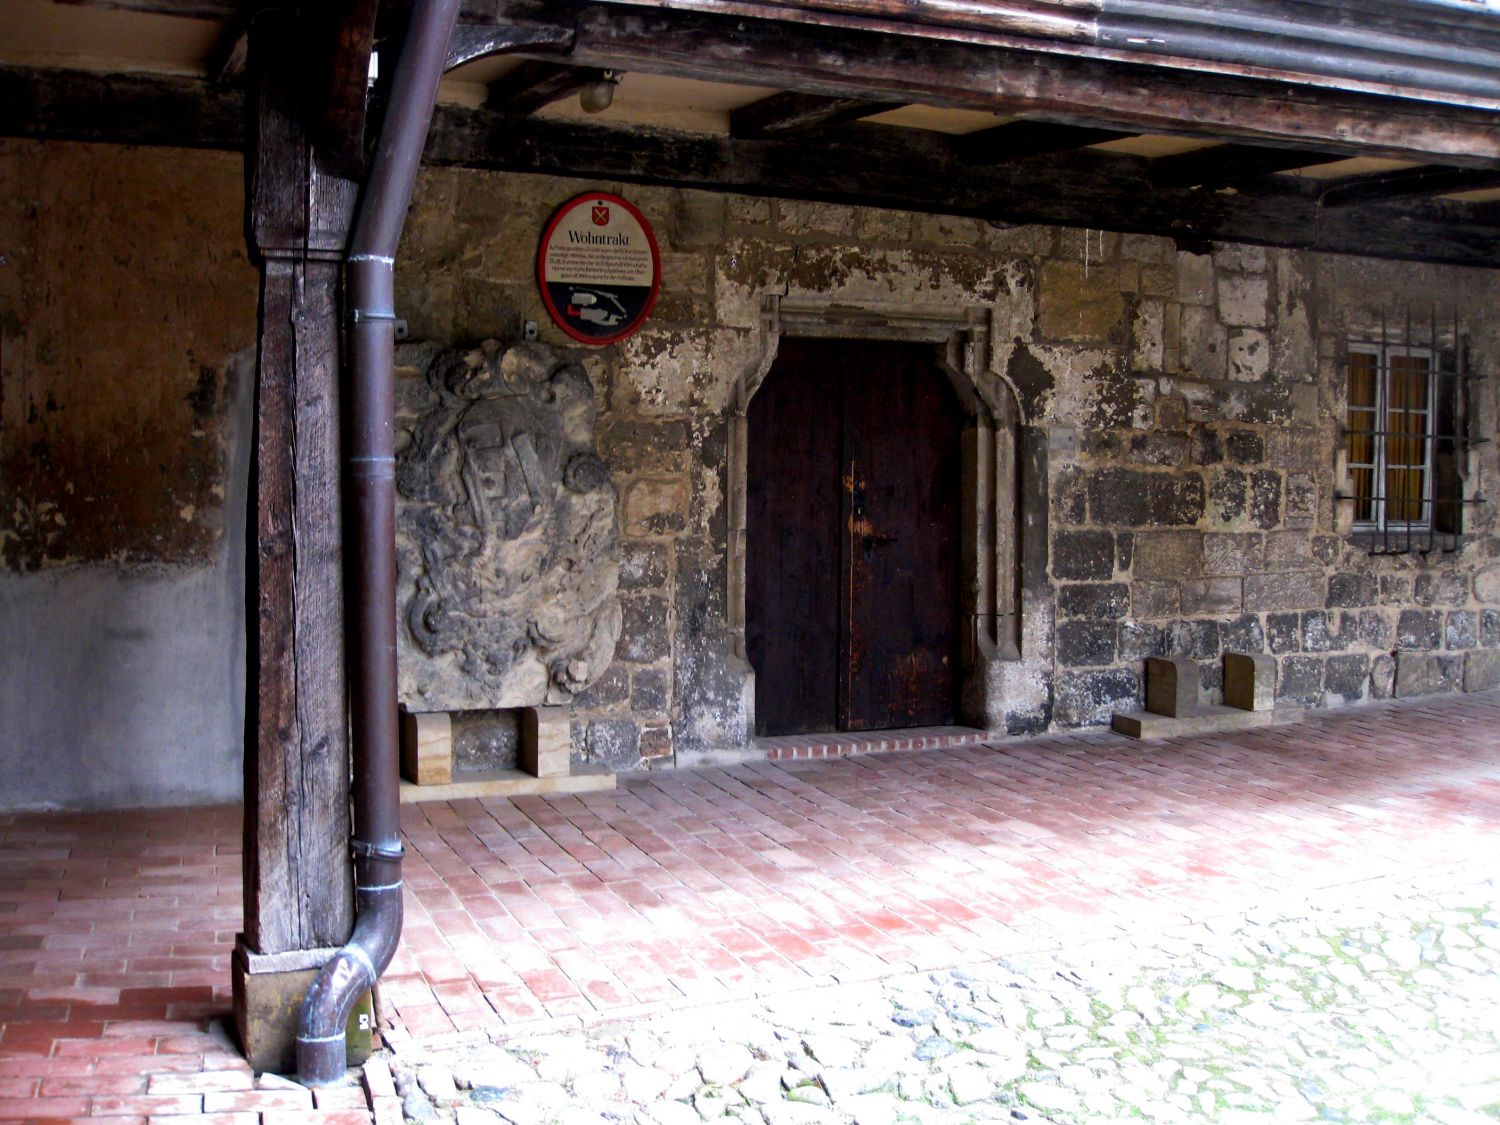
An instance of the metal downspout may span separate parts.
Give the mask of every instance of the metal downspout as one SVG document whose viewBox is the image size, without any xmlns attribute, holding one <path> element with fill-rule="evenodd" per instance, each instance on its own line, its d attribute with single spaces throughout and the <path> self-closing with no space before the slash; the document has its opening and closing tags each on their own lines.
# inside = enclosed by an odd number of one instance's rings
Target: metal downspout
<svg viewBox="0 0 1500 1125">
<path fill-rule="evenodd" d="M 399 826 L 393 386 L 394 318 L 394 257 L 414 185 L 460 0 L 416 0 L 392 83 L 390 100 L 361 200 L 347 259 L 349 375 L 349 419 L 346 454 L 351 512 L 352 646 L 350 711 L 353 752 L 353 855 L 357 921 L 349 940 L 322 969 L 303 1000 L 297 1038 L 297 1073 L 306 1085 L 326 1085 L 342 1078 L 346 1070 L 345 1026 L 356 999 L 372 987 L 395 953 L 402 926 L 401 844 Z"/>
</svg>

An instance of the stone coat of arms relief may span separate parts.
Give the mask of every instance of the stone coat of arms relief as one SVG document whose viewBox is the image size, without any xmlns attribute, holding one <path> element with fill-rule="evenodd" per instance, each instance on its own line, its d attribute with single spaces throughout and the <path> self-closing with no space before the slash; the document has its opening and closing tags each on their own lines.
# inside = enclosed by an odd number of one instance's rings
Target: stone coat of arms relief
<svg viewBox="0 0 1500 1125">
<path fill-rule="evenodd" d="M 595 447 L 593 390 L 584 370 L 545 344 L 486 342 L 474 349 L 443 350 L 434 345 L 404 346 L 398 358 L 398 463 L 399 661 L 401 702 L 413 711 L 490 709 L 567 703 L 608 669 L 621 630 L 621 611 L 617 595 L 620 552 L 615 487 Z"/>
</svg>

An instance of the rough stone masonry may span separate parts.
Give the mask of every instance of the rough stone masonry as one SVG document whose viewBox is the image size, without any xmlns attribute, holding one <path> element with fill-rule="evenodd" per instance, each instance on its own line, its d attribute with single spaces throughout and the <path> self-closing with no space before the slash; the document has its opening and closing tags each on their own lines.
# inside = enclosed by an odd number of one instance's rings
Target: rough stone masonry
<svg viewBox="0 0 1500 1125">
<path fill-rule="evenodd" d="M 1472 368 L 1495 369 L 1500 343 L 1491 314 L 1498 288 L 1492 273 L 1221 245 L 1197 254 L 1159 238 L 1031 227 L 1001 229 L 964 219 L 624 186 L 662 235 L 664 281 L 660 305 L 642 332 L 619 346 L 574 353 L 596 388 L 599 453 L 620 496 L 622 629 L 613 665 L 575 699 L 574 754 L 624 768 L 681 752 L 744 744 L 751 732 L 742 641 L 728 625 L 728 448 L 734 389 L 763 353 L 763 301 L 769 293 L 872 310 L 979 308 L 992 326 L 989 380 L 1018 404 L 1021 425 L 1045 450 L 1022 486 L 1047 537 L 1040 572 L 1024 574 L 1020 656 L 996 673 L 1007 728 L 1018 731 L 1092 724 L 1140 703 L 1142 660 L 1156 654 L 1199 660 L 1206 699 L 1218 700 L 1221 652 L 1231 649 L 1275 657 L 1280 698 L 1316 705 L 1500 684 L 1500 547 L 1489 507 L 1467 506 L 1462 546 L 1454 552 L 1379 554 L 1343 526 L 1338 497 L 1347 344 L 1412 305 L 1424 324 L 1430 302 L 1457 319 Z M 403 250 L 399 303 L 415 337 L 453 344 L 489 337 L 515 339 L 528 319 L 559 347 L 530 281 L 536 232 L 553 206 L 583 183 L 449 170 L 424 174 Z M 1466 496 L 1493 491 L 1494 447 L 1477 445 L 1459 467 Z M 1467 401 L 1476 433 L 1494 431 L 1495 388 L 1476 380 Z"/>
</svg>

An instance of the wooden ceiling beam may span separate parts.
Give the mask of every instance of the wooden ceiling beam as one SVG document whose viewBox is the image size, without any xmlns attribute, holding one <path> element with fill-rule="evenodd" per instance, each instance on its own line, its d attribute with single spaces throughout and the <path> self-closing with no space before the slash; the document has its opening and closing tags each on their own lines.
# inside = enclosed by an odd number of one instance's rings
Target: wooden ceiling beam
<svg viewBox="0 0 1500 1125">
<path fill-rule="evenodd" d="M 323 50 L 312 47 L 310 64 L 316 76 L 322 71 L 319 94 L 320 112 L 311 130 L 329 170 L 350 179 L 358 179 L 364 169 L 364 139 L 370 68 L 379 0 L 339 0 L 333 3 L 325 2 L 309 22 L 322 21 Z"/>
<path fill-rule="evenodd" d="M 791 92 L 858 101 L 911 102 L 1012 114 L 1069 125 L 1128 133 L 1156 132 L 1230 139 L 1249 145 L 1293 146 L 1340 155 L 1380 156 L 1465 167 L 1500 166 L 1500 112 L 1304 83 L 1291 83 L 1169 66 L 1146 59 L 1128 62 L 1084 57 L 1062 41 L 949 30 L 936 39 L 900 23 L 869 21 L 860 26 L 834 26 L 774 18 L 779 8 L 755 8 L 756 19 L 728 0 L 705 11 L 581 0 L 463 0 L 464 19 L 476 27 L 486 20 L 502 27 L 518 19 L 559 24 L 576 33 L 568 60 L 570 64 L 736 83 L 751 81 Z M 260 0 L 70 0 L 128 10 L 223 19 L 254 6 Z"/>
<path fill-rule="evenodd" d="M 52 0 L 56 3 L 78 7 L 89 7 L 148 14 L 200 19 L 227 19 L 239 16 L 254 6 L 242 0 Z"/>
<path fill-rule="evenodd" d="M 1163 188 L 1188 187 L 1215 189 L 1245 183 L 1280 172 L 1345 159 L 1345 155 L 1321 150 L 1272 147 L 1231 143 L 1155 159 L 1151 171 L 1153 182 Z"/>
<path fill-rule="evenodd" d="M 1014 160 L 1072 150 L 1123 138 L 1133 134 L 1114 130 L 1073 126 L 1043 121 L 1014 121 L 957 137 L 956 148 L 965 163 L 976 165 L 992 165 Z"/>
<path fill-rule="evenodd" d="M 0 66 L 0 135 L 48 139 L 107 142 L 242 151 L 245 143 L 245 97 L 243 89 L 186 78 Z"/>
<path fill-rule="evenodd" d="M 229 22 L 212 52 L 207 69 L 212 81 L 223 84 L 235 83 L 244 80 L 247 66 L 249 37 L 247 24 L 237 16 Z"/>
<path fill-rule="evenodd" d="M 1325 208 L 1344 208 L 1417 197 L 1435 197 L 1458 192 L 1500 187 L 1500 170 L 1461 169 L 1448 167 L 1424 166 L 1321 182 L 1319 194 L 1320 201 Z"/>
<path fill-rule="evenodd" d="M 512 22 L 502 26 L 490 25 L 460 25 L 454 28 L 443 68 L 447 71 L 478 59 L 501 53 L 514 53 L 519 41 L 525 41 L 533 52 L 559 53 L 571 43 L 572 35 L 571 29 L 556 24 Z"/>
<path fill-rule="evenodd" d="M 807 129 L 846 123 L 893 109 L 900 103 L 878 102 L 862 98 L 838 98 L 785 91 L 767 97 L 732 111 L 730 129 L 731 136 L 743 138 L 776 136 Z"/>
<path fill-rule="evenodd" d="M 926 131 L 861 123 L 774 138 L 742 139 L 615 128 L 589 122 L 548 120 L 443 104 L 437 110 L 425 157 L 434 164 L 651 184 L 968 216 L 1007 223 L 1038 223 L 1153 234 L 1188 242 L 1235 241 L 1395 258 L 1493 267 L 1500 264 L 1500 212 L 1493 206 L 1416 198 L 1331 208 L 1319 205 L 1320 184 L 1300 179 L 1269 178 L 1232 193 L 1161 187 L 1153 181 L 1149 159 L 1080 149 L 993 167 L 965 165 L 953 137 Z M 245 132 L 242 91 L 198 80 L 0 67 L 0 135 L 241 150 Z"/>
<path fill-rule="evenodd" d="M 992 221 L 1077 226 L 1159 235 L 1186 242 L 1233 241 L 1381 257 L 1483 266 L 1500 265 L 1500 226 L 1472 222 L 1475 211 L 1459 203 L 1422 200 L 1321 212 L 1314 189 L 1298 180 L 1227 194 L 1155 187 L 1147 159 L 1080 150 L 1039 157 L 1023 166 L 974 167 L 963 163 L 950 136 L 900 127 L 858 124 L 778 138 L 738 139 L 610 128 L 590 123 L 516 118 L 450 106 L 440 108 L 425 154 L 429 163 L 713 190 L 974 217 Z"/>
</svg>

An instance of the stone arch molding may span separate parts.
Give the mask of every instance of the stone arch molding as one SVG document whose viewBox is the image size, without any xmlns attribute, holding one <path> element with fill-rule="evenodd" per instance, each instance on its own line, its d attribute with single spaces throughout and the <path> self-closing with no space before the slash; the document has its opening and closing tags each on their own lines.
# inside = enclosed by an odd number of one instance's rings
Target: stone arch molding
<svg viewBox="0 0 1500 1125">
<path fill-rule="evenodd" d="M 728 456 L 728 623 L 735 650 L 747 676 L 754 676 L 746 658 L 746 532 L 749 405 L 776 360 L 782 338 L 810 337 L 930 343 L 969 420 L 963 436 L 961 556 L 964 634 L 962 652 L 960 717 L 970 724 L 994 729 L 1004 712 L 1003 700 L 991 698 L 998 678 L 989 674 L 993 664 L 1021 659 L 1019 544 L 1020 428 L 1024 421 L 1020 399 L 1007 379 L 991 368 L 992 309 L 982 307 L 853 304 L 767 294 L 760 310 L 760 347 L 754 363 L 734 384 L 730 406 Z"/>
</svg>

